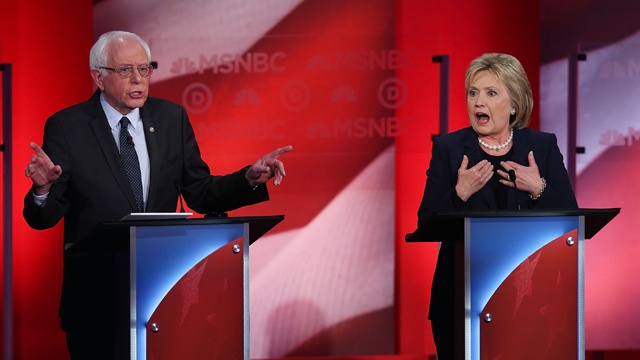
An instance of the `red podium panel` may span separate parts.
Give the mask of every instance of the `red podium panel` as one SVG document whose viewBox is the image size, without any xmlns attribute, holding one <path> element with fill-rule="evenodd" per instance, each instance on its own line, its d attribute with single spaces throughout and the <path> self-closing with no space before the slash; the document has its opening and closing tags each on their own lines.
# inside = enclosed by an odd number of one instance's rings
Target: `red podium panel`
<svg viewBox="0 0 640 360">
<path fill-rule="evenodd" d="M 184 275 L 165 296 L 146 324 L 147 348 L 147 359 L 152 360 L 195 359 L 242 359 L 244 350 L 244 312 L 245 302 L 243 296 L 246 291 L 244 287 L 243 256 L 232 249 L 244 246 L 241 238 L 225 245 L 206 257 Z"/>
<path fill-rule="evenodd" d="M 578 231 L 574 230 L 553 240 L 529 256 L 514 269 L 493 294 L 480 314 L 480 318 L 488 320 L 480 322 L 480 359 L 574 359 L 578 350 L 579 315 L 578 302 L 579 264 L 578 242 L 567 242 L 567 239 L 578 239 Z"/>
</svg>

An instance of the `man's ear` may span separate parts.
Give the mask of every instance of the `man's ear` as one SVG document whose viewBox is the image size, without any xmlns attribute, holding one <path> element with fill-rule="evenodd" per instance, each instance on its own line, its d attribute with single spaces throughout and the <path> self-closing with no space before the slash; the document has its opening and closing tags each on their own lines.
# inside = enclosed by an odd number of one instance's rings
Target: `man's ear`
<svg viewBox="0 0 640 360">
<path fill-rule="evenodd" d="M 100 90 L 103 91 L 104 89 L 104 77 L 100 71 L 96 69 L 92 69 L 94 70 L 91 70 L 91 75 L 94 81 Z"/>
</svg>

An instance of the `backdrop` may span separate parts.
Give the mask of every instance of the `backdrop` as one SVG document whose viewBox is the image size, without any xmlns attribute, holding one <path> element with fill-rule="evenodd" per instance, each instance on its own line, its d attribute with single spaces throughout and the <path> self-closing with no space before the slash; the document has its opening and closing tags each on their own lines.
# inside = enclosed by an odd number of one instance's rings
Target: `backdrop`
<svg viewBox="0 0 640 360">
<path fill-rule="evenodd" d="M 354 0 L 328 3 L 319 1 L 164 1 L 161 7 L 151 0 L 124 6 L 120 1 L 104 0 L 94 6 L 95 36 L 112 29 L 127 29 L 147 39 L 158 67 L 152 78 L 151 95 L 175 101 L 186 106 L 205 159 L 216 173 L 229 172 L 252 163 L 269 150 L 291 144 L 295 150 L 283 157 L 288 175 L 280 189 L 271 187 L 271 202 L 233 212 L 230 216 L 247 215 L 286 214 L 285 221 L 251 247 L 251 358 L 273 358 L 298 355 L 394 354 L 394 176 L 394 136 L 409 125 L 394 116 L 396 108 L 402 105 L 408 90 L 395 75 L 395 71 L 406 66 L 422 66 L 420 55 L 394 49 L 395 1 L 385 0 Z"/>
<path fill-rule="evenodd" d="M 640 25 L 634 15 L 639 9 L 639 4 L 623 1 L 612 2 L 563 0 L 560 6 L 554 1 L 542 1 L 542 38 L 548 46 L 542 46 L 540 110 L 541 108 L 541 129 L 556 133 L 566 158 L 574 149 L 568 149 L 567 114 L 569 81 L 577 81 L 577 146 L 584 149 L 576 158 L 576 194 L 580 208 L 597 208 L 621 207 L 621 212 L 613 221 L 591 240 L 586 242 L 585 263 L 585 309 L 586 345 L 588 349 L 640 349 L 640 329 L 638 317 L 629 315 L 640 313 L 640 286 L 635 278 L 640 247 L 636 229 L 640 211 L 636 185 L 640 179 L 638 167 L 638 141 L 640 137 L 640 118 L 637 113 L 637 100 L 640 96 Z M 568 79 L 569 53 L 585 55 L 584 60 L 577 63 L 577 79 Z M 597 22 L 600 29 L 596 29 L 591 25 Z"/>
</svg>

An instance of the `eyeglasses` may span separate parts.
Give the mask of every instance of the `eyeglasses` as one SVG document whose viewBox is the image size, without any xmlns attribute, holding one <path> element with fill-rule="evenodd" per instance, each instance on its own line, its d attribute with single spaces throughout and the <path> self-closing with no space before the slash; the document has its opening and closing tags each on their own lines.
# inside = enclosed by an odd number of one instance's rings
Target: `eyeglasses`
<svg viewBox="0 0 640 360">
<path fill-rule="evenodd" d="M 134 69 L 138 69 L 137 70 L 141 77 L 146 77 L 151 75 L 153 71 L 153 67 L 150 65 L 141 65 L 137 67 L 132 66 L 120 66 L 116 68 L 100 67 L 100 69 L 110 70 L 115 72 L 119 77 L 124 79 L 129 78 L 134 75 Z"/>
</svg>

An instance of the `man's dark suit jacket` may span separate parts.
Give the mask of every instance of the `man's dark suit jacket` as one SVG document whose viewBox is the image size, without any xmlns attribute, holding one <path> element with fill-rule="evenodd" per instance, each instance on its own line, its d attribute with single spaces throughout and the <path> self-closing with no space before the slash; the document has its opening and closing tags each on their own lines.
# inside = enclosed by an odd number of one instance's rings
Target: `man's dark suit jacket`
<svg viewBox="0 0 640 360">
<path fill-rule="evenodd" d="M 459 211 L 497 210 L 498 206 L 494 192 L 488 184 L 464 202 L 456 194 L 457 173 L 465 154 L 469 160 L 469 168 L 482 160 L 477 134 L 469 127 L 435 138 L 433 142 L 431 162 L 427 174 L 427 180 L 423 197 L 418 213 L 418 226 L 428 223 L 434 214 Z M 507 191 L 508 209 L 517 209 L 518 202 L 523 209 L 576 209 L 578 205 L 564 165 L 562 155 L 557 145 L 556 135 L 529 129 L 514 129 L 512 152 L 512 161 L 528 167 L 528 153 L 532 150 L 541 176 L 547 180 L 547 186 L 539 200 L 533 202 L 525 191 Z M 429 318 L 453 318 L 454 276 L 453 247 L 451 243 L 445 242 L 441 246 L 433 280 Z"/>
<path fill-rule="evenodd" d="M 100 243 L 114 242 L 113 235 L 100 228 L 100 223 L 117 221 L 129 213 L 137 212 L 134 197 L 121 162 L 115 141 L 100 102 L 100 93 L 98 89 L 88 101 L 64 109 L 50 117 L 45 124 L 43 148 L 54 164 L 62 166 L 62 174 L 50 191 L 43 207 L 35 205 L 32 188 L 25 196 L 23 216 L 33 229 L 45 229 L 53 227 L 64 217 L 64 273 L 60 313 L 63 327 L 79 323 L 95 323 L 109 318 L 113 299 L 114 286 L 111 274 L 114 264 L 112 258 L 79 249 L 89 242 Z M 263 184 L 254 190 L 243 176 L 247 168 L 225 176 L 212 176 L 208 167 L 202 159 L 189 119 L 183 107 L 165 100 L 149 98 L 140 110 L 150 161 L 150 182 L 146 208 L 147 212 L 175 212 L 180 191 L 188 206 L 198 213 L 221 212 L 268 200 L 267 186 Z"/>
</svg>

